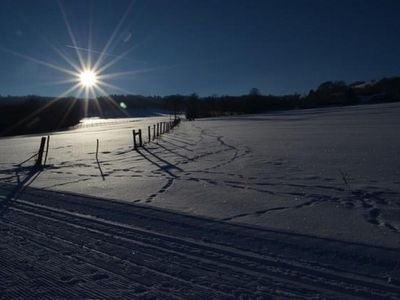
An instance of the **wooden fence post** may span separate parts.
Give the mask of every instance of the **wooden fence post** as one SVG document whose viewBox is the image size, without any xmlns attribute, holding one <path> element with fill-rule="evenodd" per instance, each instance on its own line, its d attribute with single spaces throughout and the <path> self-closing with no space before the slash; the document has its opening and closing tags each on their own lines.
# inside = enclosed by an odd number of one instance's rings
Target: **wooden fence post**
<svg viewBox="0 0 400 300">
<path fill-rule="evenodd" d="M 136 150 L 137 150 L 136 137 L 136 133 L 134 129 L 133 132 L 133 149 Z"/>
<path fill-rule="evenodd" d="M 97 139 L 96 142 L 97 142 L 96 145 L 96 161 L 98 161 L 98 157 L 99 143 L 99 139 Z"/>
<path fill-rule="evenodd" d="M 139 140 L 139 146 L 142 147 L 143 146 L 142 135 L 142 130 L 140 129 L 138 130 Z"/>
<path fill-rule="evenodd" d="M 44 161 L 43 165 L 45 166 L 47 162 L 49 147 L 50 137 L 48 134 L 47 139 L 46 148 L 46 152 Z"/>
<path fill-rule="evenodd" d="M 157 123 L 157 138 L 159 135 L 159 123 Z"/>
<path fill-rule="evenodd" d="M 41 167 L 42 165 L 43 154 L 46 140 L 46 137 L 42 137 L 41 140 L 40 146 L 39 148 L 38 157 L 36 163 L 36 167 Z"/>
<path fill-rule="evenodd" d="M 153 141 L 156 137 L 156 126 L 157 125 L 153 124 Z"/>
<path fill-rule="evenodd" d="M 151 130 L 149 125 L 148 127 L 148 141 L 150 144 L 151 140 Z"/>
</svg>

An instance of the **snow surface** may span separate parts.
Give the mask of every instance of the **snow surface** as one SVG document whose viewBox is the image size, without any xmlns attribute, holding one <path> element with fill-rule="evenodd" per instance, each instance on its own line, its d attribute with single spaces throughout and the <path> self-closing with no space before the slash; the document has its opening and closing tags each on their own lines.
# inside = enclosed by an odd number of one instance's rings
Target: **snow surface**
<svg viewBox="0 0 400 300">
<path fill-rule="evenodd" d="M 400 140 L 398 136 L 400 128 L 400 104 L 385 104 L 350 107 L 317 109 L 257 115 L 226 117 L 184 122 L 171 133 L 165 135 L 155 143 L 150 143 L 138 152 L 132 150 L 131 128 L 142 129 L 147 142 L 147 126 L 167 118 L 142 118 L 114 124 L 108 124 L 55 133 L 51 135 L 48 166 L 29 183 L 31 187 L 76 193 L 126 201 L 232 222 L 237 222 L 310 235 L 398 248 L 400 244 L 400 187 Z M 39 141 L 37 135 L 0 139 L 1 177 L 3 182 L 16 182 L 24 173 L 24 169 L 15 166 L 36 151 Z M 100 140 L 99 162 L 103 177 L 95 160 L 96 139 Z"/>
<path fill-rule="evenodd" d="M 48 165 L 40 171 L 32 168 L 33 159 L 19 165 L 38 150 L 40 136 L 23 136 L 0 139 L 0 298 L 11 299 L 244 299 L 400 299 L 400 264 L 398 259 L 400 220 L 400 157 L 399 153 L 400 103 L 352 107 L 330 108 L 206 119 L 182 123 L 171 132 L 135 151 L 132 147 L 132 129 L 142 129 L 147 143 L 147 126 L 169 119 L 160 117 L 97 121 L 75 129 L 51 134 Z M 99 162 L 95 159 L 96 139 L 100 139 Z"/>
</svg>

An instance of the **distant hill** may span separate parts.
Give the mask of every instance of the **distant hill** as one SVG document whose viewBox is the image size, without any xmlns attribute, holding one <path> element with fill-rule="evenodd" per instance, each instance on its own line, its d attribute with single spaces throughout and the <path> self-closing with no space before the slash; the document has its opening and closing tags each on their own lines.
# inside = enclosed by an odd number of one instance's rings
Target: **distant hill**
<svg viewBox="0 0 400 300">
<path fill-rule="evenodd" d="M 385 78 L 378 81 L 373 80 L 369 81 L 360 81 L 347 85 L 343 81 L 327 82 L 321 84 L 316 91 L 311 90 L 306 99 L 308 105 L 338 105 L 355 104 L 372 103 L 387 102 L 400 101 L 400 77 L 394 77 L 390 78 Z"/>
</svg>

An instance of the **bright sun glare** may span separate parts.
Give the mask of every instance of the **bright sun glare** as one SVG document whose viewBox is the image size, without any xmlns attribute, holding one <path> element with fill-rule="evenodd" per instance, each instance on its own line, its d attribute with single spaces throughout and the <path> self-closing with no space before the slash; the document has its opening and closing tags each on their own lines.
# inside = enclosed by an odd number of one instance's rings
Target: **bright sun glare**
<svg viewBox="0 0 400 300">
<path fill-rule="evenodd" d="M 131 93 L 106 81 L 108 79 L 127 76 L 156 70 L 159 68 L 151 68 L 140 70 L 134 70 L 123 72 L 109 73 L 104 72 L 122 59 L 136 47 L 136 44 L 120 55 L 115 55 L 108 52 L 110 48 L 113 44 L 120 28 L 125 21 L 129 12 L 131 11 L 133 4 L 133 0 L 118 23 L 109 39 L 101 51 L 91 49 L 92 38 L 89 35 L 88 48 L 80 47 L 73 32 L 64 9 L 59 0 L 59 7 L 65 23 L 72 45 L 64 45 L 75 50 L 75 57 L 71 57 L 63 51 L 50 43 L 50 45 L 71 68 L 65 68 L 61 66 L 23 54 L 10 50 L 0 48 L 0 49 L 30 61 L 64 73 L 71 77 L 53 84 L 73 83 L 73 85 L 57 97 L 49 105 L 49 106 L 61 99 L 75 93 L 76 100 L 83 96 L 85 103 L 85 117 L 89 106 L 89 100 L 94 100 L 101 116 L 103 114 L 97 98 L 101 95 L 124 114 L 128 116 L 128 114 L 125 110 L 127 106 L 116 102 L 112 97 L 108 95 L 107 88 L 121 91 L 126 94 Z M 110 61 L 106 61 L 107 57 L 114 57 Z M 72 109 L 71 105 L 67 113 Z M 94 60 L 93 55 L 98 57 Z M 87 52 L 86 56 L 82 53 Z"/>
<path fill-rule="evenodd" d="M 97 79 L 96 73 L 90 70 L 87 70 L 80 73 L 79 77 L 81 85 L 85 87 L 92 87 L 96 85 Z"/>
</svg>

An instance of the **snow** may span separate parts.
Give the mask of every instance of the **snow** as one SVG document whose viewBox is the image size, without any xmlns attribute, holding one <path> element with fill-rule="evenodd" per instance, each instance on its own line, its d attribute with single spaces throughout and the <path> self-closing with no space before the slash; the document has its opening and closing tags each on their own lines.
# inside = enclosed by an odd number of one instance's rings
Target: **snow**
<svg viewBox="0 0 400 300">
<path fill-rule="evenodd" d="M 126 122 L 100 125 L 51 134 L 48 166 L 30 183 L 31 187 L 76 193 L 137 203 L 215 219 L 318 236 L 398 248 L 400 241 L 398 232 L 400 228 L 399 210 L 400 157 L 399 152 L 400 104 L 386 104 L 285 112 L 256 115 L 214 118 L 183 123 L 171 133 L 165 135 L 155 143 L 147 144 L 140 152 L 132 151 L 131 128 L 142 128 L 147 141 L 147 126 L 168 118 L 131 119 Z M 1 139 L 1 175 L 6 182 L 15 182 L 18 169 L 15 164 L 22 161 L 37 150 L 39 137 L 35 135 Z M 99 162 L 105 177 L 101 176 L 94 154 L 96 138 L 100 140 Z"/>
<path fill-rule="evenodd" d="M 400 299 L 400 267 L 398 259 L 400 220 L 400 157 L 399 152 L 400 104 L 388 104 L 307 110 L 184 121 L 170 132 L 155 141 L 147 142 L 147 126 L 170 119 L 166 116 L 117 120 L 92 120 L 84 126 L 67 131 L 52 133 L 47 167 L 39 171 L 32 169 L 34 160 L 18 165 L 37 151 L 41 135 L 0 138 L 0 231 L 2 235 L 0 246 L 0 294 L 8 299 L 32 298 L 203 299 L 259 299 L 280 298 L 351 299 L 355 298 Z M 146 145 L 135 152 L 132 148 L 132 129 L 142 129 Z M 96 139 L 100 141 L 98 163 L 95 156 Z"/>
</svg>

